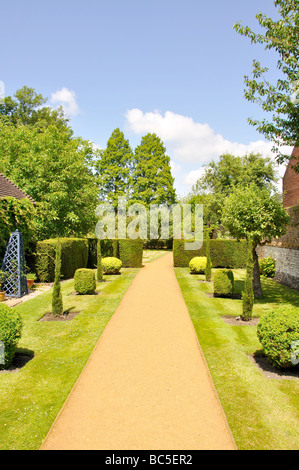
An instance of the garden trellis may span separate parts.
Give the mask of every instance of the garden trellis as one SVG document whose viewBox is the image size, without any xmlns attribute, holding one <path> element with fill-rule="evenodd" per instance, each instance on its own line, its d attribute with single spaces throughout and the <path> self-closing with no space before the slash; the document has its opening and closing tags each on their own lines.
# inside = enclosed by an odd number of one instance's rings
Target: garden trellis
<svg viewBox="0 0 299 470">
<path fill-rule="evenodd" d="M 27 280 L 25 272 L 25 259 L 22 233 L 17 230 L 11 234 L 9 242 L 7 246 L 1 269 L 6 273 L 5 281 L 3 289 L 8 297 L 21 297 L 28 294 Z"/>
</svg>

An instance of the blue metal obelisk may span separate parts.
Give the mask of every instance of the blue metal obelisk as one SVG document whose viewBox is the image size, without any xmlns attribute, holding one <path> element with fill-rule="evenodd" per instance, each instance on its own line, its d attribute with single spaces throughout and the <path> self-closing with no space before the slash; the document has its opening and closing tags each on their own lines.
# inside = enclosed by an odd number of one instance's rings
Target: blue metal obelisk
<svg viewBox="0 0 299 470">
<path fill-rule="evenodd" d="M 3 289 L 8 297 L 21 297 L 28 294 L 27 278 L 25 272 L 25 259 L 22 233 L 17 230 L 11 234 L 9 242 L 7 246 L 1 269 L 7 274 L 3 288 Z"/>
</svg>

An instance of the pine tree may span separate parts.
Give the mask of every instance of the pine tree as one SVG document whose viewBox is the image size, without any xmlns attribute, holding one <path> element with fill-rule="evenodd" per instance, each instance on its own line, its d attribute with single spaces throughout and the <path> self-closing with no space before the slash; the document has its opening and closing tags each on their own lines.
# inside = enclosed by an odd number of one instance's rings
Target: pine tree
<svg viewBox="0 0 299 470">
<path fill-rule="evenodd" d="M 243 321 L 248 321 L 252 319 L 252 314 L 254 301 L 253 282 L 253 268 L 254 264 L 253 259 L 253 245 L 251 240 L 249 238 L 248 243 L 247 257 L 246 270 L 246 275 L 244 289 L 242 293 L 242 307 L 243 311 L 241 316 Z"/>
<path fill-rule="evenodd" d="M 133 152 L 129 144 L 129 141 L 125 139 L 123 132 L 122 133 L 118 127 L 112 133 L 107 143 L 106 149 L 100 153 L 100 159 L 96 164 L 96 173 L 98 178 L 99 194 L 100 200 L 110 203 L 116 208 L 118 204 L 118 197 L 121 196 L 129 198 L 131 185 L 131 177 L 133 161 Z"/>
<path fill-rule="evenodd" d="M 145 204 L 147 206 L 154 204 L 162 205 L 163 204 L 170 205 L 176 203 L 176 196 L 174 186 L 173 188 L 174 180 L 171 173 L 170 159 L 167 155 L 163 143 L 157 135 L 150 133 L 143 137 L 140 145 L 135 148 L 135 168 L 133 174 L 133 192 L 132 199 L 136 202 Z"/>
<path fill-rule="evenodd" d="M 56 247 L 55 270 L 55 275 L 53 291 L 52 298 L 52 311 L 53 315 L 58 316 L 62 315 L 63 313 L 63 303 L 60 284 L 61 272 L 61 244 L 59 240 L 58 239 Z"/>
<path fill-rule="evenodd" d="M 102 264 L 101 247 L 101 241 L 102 240 L 98 239 L 97 244 L 97 280 L 100 282 L 104 281 L 103 280 L 103 271 Z"/>
</svg>

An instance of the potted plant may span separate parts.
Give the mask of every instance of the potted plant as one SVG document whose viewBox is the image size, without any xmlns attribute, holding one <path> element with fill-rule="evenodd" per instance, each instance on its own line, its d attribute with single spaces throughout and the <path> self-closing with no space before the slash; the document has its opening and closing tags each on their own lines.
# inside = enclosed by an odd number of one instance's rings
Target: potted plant
<svg viewBox="0 0 299 470">
<path fill-rule="evenodd" d="M 5 292 L 1 290 L 1 286 L 4 284 L 6 276 L 7 276 L 7 273 L 0 270 L 0 302 L 3 302 L 5 299 Z"/>
<path fill-rule="evenodd" d="M 32 288 L 33 285 L 36 280 L 36 275 L 34 273 L 30 273 L 26 275 L 27 280 L 27 284 L 28 288 Z"/>
</svg>

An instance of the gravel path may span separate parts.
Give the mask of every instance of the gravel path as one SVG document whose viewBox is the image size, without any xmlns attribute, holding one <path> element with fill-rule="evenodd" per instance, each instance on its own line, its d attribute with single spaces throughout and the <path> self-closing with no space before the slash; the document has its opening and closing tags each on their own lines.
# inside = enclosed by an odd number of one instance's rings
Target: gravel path
<svg viewBox="0 0 299 470">
<path fill-rule="evenodd" d="M 144 266 L 135 278 L 103 333 L 83 371 L 48 434 L 41 448 L 47 450 L 190 450 L 196 449 L 215 450 L 230 450 L 236 447 L 199 344 L 173 269 L 172 252 Z"/>
</svg>

